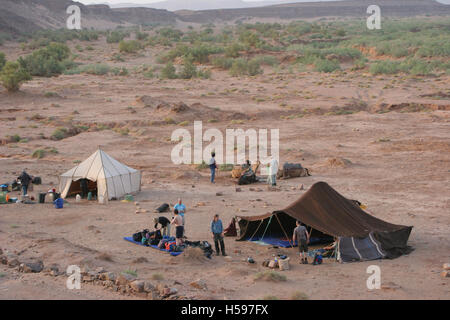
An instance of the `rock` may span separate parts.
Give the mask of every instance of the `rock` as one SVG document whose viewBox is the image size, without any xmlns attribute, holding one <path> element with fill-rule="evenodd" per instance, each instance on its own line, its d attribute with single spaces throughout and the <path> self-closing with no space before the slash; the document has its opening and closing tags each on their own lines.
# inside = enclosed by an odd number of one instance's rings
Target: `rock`
<svg viewBox="0 0 450 320">
<path fill-rule="evenodd" d="M 160 300 L 160 296 L 156 291 L 152 291 L 147 294 L 147 299 L 152 300 Z"/>
<path fill-rule="evenodd" d="M 125 273 L 121 273 L 117 278 L 115 283 L 119 286 L 124 286 L 130 282 L 131 282 L 137 279 L 132 275 Z"/>
<path fill-rule="evenodd" d="M 221 192 L 216 192 L 216 196 L 223 196 L 223 193 Z"/>
<path fill-rule="evenodd" d="M 441 273 L 441 277 L 445 278 L 449 278 L 450 276 L 450 271 L 442 271 Z"/>
<path fill-rule="evenodd" d="M 205 281 L 201 279 L 197 279 L 199 280 L 196 280 L 190 283 L 189 285 L 193 287 L 198 289 L 203 290 L 207 289 L 207 286 Z"/>
<path fill-rule="evenodd" d="M 16 258 L 11 258 L 13 259 L 8 258 L 7 261 L 7 263 L 8 267 L 13 268 L 19 266 L 20 264 L 19 260 Z"/>
<path fill-rule="evenodd" d="M 139 206 L 139 202 L 137 202 L 133 203 L 137 206 Z"/>
<path fill-rule="evenodd" d="M 0 247 L 0 255 L 3 255 L 3 251 Z"/>
<path fill-rule="evenodd" d="M 304 186 L 302 183 L 299 187 L 299 190 L 304 190 Z"/>
<path fill-rule="evenodd" d="M 243 190 L 240 188 L 236 188 L 235 190 L 236 192 L 240 192 Z"/>
<path fill-rule="evenodd" d="M 450 263 L 444 263 L 443 266 L 443 270 L 450 270 Z"/>
<path fill-rule="evenodd" d="M 8 261 L 7 257 L 2 255 L 0 257 L 0 263 L 4 265 L 7 265 Z"/>
<path fill-rule="evenodd" d="M 39 273 L 44 269 L 44 265 L 42 261 L 39 260 L 35 262 L 29 262 L 21 263 L 19 266 L 19 272 L 30 273 Z"/>
<path fill-rule="evenodd" d="M 141 280 L 135 280 L 130 283 L 131 290 L 132 288 L 135 292 L 139 292 L 139 293 L 144 291 L 144 288 L 145 282 Z"/>
<path fill-rule="evenodd" d="M 59 270 L 60 270 L 60 266 L 57 264 L 52 264 L 51 266 L 45 267 L 43 271 L 48 274 L 55 277 L 60 275 L 61 274 Z"/>
<path fill-rule="evenodd" d="M 161 296 L 165 296 L 165 297 L 173 295 L 177 293 L 179 291 L 175 288 L 165 288 L 164 290 L 164 294 Z"/>
<path fill-rule="evenodd" d="M 103 267 L 99 267 L 95 269 L 95 272 L 99 274 L 107 272 L 105 271 L 107 270 L 103 268 Z"/>
<path fill-rule="evenodd" d="M 160 283 L 158 283 L 157 287 L 156 285 L 156 290 L 160 295 L 164 295 L 165 289 L 168 288 L 167 285 Z"/>
<path fill-rule="evenodd" d="M 156 292 L 156 288 L 151 282 L 147 281 L 145 281 L 144 284 L 144 288 L 143 288 L 145 292 Z"/>
<path fill-rule="evenodd" d="M 114 273 L 110 272 L 106 272 L 104 277 L 106 281 L 110 281 L 115 282 L 117 278 L 117 277 Z"/>
</svg>

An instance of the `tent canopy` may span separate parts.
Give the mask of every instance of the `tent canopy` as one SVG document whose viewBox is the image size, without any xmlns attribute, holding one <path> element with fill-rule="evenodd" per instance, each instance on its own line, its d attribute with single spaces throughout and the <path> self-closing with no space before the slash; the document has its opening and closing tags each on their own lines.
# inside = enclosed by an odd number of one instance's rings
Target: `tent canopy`
<svg viewBox="0 0 450 320">
<path fill-rule="evenodd" d="M 59 188 L 62 198 L 67 197 L 73 182 L 79 181 L 81 179 L 86 179 L 97 184 L 97 189 L 99 202 L 110 200 L 113 198 L 119 198 L 127 194 L 140 191 L 141 180 L 141 176 L 140 172 L 121 163 L 110 156 L 99 148 L 95 153 L 75 167 L 60 176 L 60 181 Z"/>
<path fill-rule="evenodd" d="M 368 239 L 360 244 L 377 251 L 377 255 L 383 257 L 394 257 L 406 252 L 408 240 L 412 227 L 392 224 L 372 216 L 360 208 L 355 201 L 346 198 L 324 182 L 318 182 L 296 201 L 283 209 L 262 215 L 247 217 L 239 216 L 240 240 L 259 238 L 266 236 L 275 237 L 285 237 L 289 239 L 292 235 L 296 219 L 307 226 L 308 230 L 312 230 L 312 237 L 321 238 L 329 240 L 333 237 L 338 238 L 340 242 L 353 245 L 350 256 L 362 258 L 357 254 L 358 248 L 354 244 L 361 240 Z M 373 251 L 369 256 L 374 256 Z M 350 242 L 344 240 L 350 238 Z"/>
</svg>

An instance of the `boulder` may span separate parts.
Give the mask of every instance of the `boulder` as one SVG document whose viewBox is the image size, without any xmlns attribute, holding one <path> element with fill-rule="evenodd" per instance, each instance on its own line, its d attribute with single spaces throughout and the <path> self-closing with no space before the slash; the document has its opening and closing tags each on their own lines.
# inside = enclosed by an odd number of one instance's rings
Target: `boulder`
<svg viewBox="0 0 450 320">
<path fill-rule="evenodd" d="M 37 261 L 21 263 L 19 266 L 19 270 L 20 272 L 29 273 L 39 273 L 44 269 L 44 265 L 42 261 L 39 260 Z"/>
<path fill-rule="evenodd" d="M 135 280 L 130 283 L 130 288 L 136 292 L 140 292 L 139 293 L 144 291 L 145 282 L 141 280 Z"/>
<path fill-rule="evenodd" d="M 149 293 L 152 292 L 156 291 L 156 289 L 154 285 L 150 282 L 149 281 L 145 281 L 144 284 L 144 291 Z"/>
<path fill-rule="evenodd" d="M 116 285 L 120 286 L 124 286 L 129 283 L 137 279 L 136 278 L 136 277 L 127 273 L 122 273 L 117 277 L 116 281 Z"/>
</svg>

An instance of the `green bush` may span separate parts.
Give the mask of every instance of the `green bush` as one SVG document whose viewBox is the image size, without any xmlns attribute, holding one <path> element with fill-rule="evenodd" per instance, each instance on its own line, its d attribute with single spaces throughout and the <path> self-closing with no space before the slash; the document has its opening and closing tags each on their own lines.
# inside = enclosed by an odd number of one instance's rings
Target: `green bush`
<svg viewBox="0 0 450 320">
<path fill-rule="evenodd" d="M 0 79 L 3 85 L 7 91 L 11 92 L 15 92 L 19 90 L 22 83 L 26 81 L 31 80 L 31 76 L 27 71 L 22 68 L 18 62 L 7 61 L 4 66 L 0 73 Z"/>
<path fill-rule="evenodd" d="M 232 65 L 230 69 L 230 74 L 233 76 L 249 75 L 252 76 L 262 73 L 262 69 L 261 69 L 259 61 L 255 60 L 256 59 L 248 60 L 241 58 L 239 58 L 234 60 Z"/>
<path fill-rule="evenodd" d="M 65 44 L 55 43 L 51 43 L 46 47 L 35 51 L 24 58 L 20 57 L 18 61 L 22 67 L 26 70 L 33 76 L 40 76 L 49 77 L 63 73 L 67 67 L 71 67 L 73 63 L 67 60 L 70 55 L 70 50 Z"/>
<path fill-rule="evenodd" d="M 168 62 L 161 71 L 161 78 L 166 79 L 176 79 L 177 77 L 176 70 L 173 64 L 174 63 Z"/>
<path fill-rule="evenodd" d="M 137 31 L 136 34 L 136 39 L 139 40 L 147 40 L 148 36 L 148 34 L 146 33 Z"/>
<path fill-rule="evenodd" d="M 179 75 L 180 78 L 185 79 L 189 79 L 197 77 L 197 70 L 195 65 L 189 59 L 185 59 L 182 70 L 181 71 Z"/>
<path fill-rule="evenodd" d="M 118 43 L 122 41 L 126 36 L 126 34 L 120 31 L 113 31 L 108 34 L 106 39 L 107 43 Z"/>
<path fill-rule="evenodd" d="M 315 70 L 319 72 L 331 73 L 332 72 L 340 69 L 340 67 L 339 62 L 335 60 L 321 59 L 319 58 L 314 62 Z"/>
<path fill-rule="evenodd" d="M 370 73 L 375 74 L 373 75 L 384 74 L 395 74 L 399 72 L 400 70 L 400 64 L 399 62 L 386 60 L 384 61 L 380 61 L 372 63 L 369 68 Z"/>
<path fill-rule="evenodd" d="M 0 52 L 0 71 L 1 71 L 6 63 L 6 58 L 4 53 Z"/>
<path fill-rule="evenodd" d="M 214 57 L 212 60 L 212 62 L 213 66 L 214 66 L 221 69 L 227 70 L 231 68 L 233 64 L 233 59 L 224 57 Z"/>
<path fill-rule="evenodd" d="M 119 44 L 119 50 L 120 52 L 129 53 L 135 53 L 142 49 L 142 45 L 138 41 L 134 40 L 126 41 L 122 40 Z"/>
<path fill-rule="evenodd" d="M 129 73 L 128 69 L 125 67 L 115 67 L 111 69 L 111 73 L 116 76 L 127 76 Z"/>
<path fill-rule="evenodd" d="M 236 42 L 230 45 L 225 48 L 225 56 L 227 57 L 236 58 L 240 56 L 239 52 L 243 50 L 244 49 L 242 45 Z"/>
<path fill-rule="evenodd" d="M 67 129 L 65 128 L 58 128 L 52 133 L 51 138 L 54 140 L 61 140 L 65 138 L 67 134 Z"/>
</svg>

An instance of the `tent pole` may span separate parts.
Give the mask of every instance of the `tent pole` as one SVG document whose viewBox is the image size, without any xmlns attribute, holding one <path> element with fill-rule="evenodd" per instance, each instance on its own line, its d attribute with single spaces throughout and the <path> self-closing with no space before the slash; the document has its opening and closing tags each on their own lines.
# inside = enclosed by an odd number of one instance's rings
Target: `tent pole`
<svg viewBox="0 0 450 320">
<path fill-rule="evenodd" d="M 281 228 L 289 242 L 289 244 L 292 246 L 290 247 L 294 247 L 292 243 L 291 245 L 291 241 L 283 227 L 277 215 L 276 216 L 276 217 L 279 223 Z"/>
<path fill-rule="evenodd" d="M 265 219 L 262 219 L 258 227 L 254 233 L 249 239 L 249 241 L 251 241 L 261 226 L 264 220 Z"/>
<path fill-rule="evenodd" d="M 269 220 L 267 225 L 261 238 L 261 241 L 263 239 L 268 228 L 270 224 L 273 217 L 273 215 L 272 215 Z"/>
</svg>

